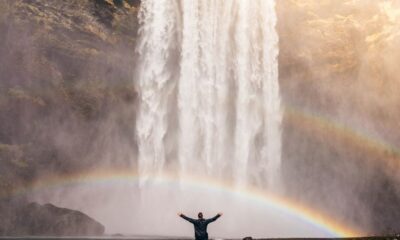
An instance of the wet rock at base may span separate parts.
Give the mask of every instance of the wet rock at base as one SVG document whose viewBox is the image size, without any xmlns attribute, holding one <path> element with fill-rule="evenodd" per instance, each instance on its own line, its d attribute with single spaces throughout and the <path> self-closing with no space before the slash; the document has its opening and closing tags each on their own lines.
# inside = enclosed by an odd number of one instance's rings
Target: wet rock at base
<svg viewBox="0 0 400 240">
<path fill-rule="evenodd" d="M 14 219 L 12 228 L 7 230 L 5 235 L 17 235 L 46 236 L 96 236 L 103 235 L 105 230 L 104 226 L 95 220 L 83 213 L 78 211 L 65 208 L 60 208 L 50 204 L 41 205 L 37 203 L 31 203 L 16 210 L 16 215 Z"/>
</svg>

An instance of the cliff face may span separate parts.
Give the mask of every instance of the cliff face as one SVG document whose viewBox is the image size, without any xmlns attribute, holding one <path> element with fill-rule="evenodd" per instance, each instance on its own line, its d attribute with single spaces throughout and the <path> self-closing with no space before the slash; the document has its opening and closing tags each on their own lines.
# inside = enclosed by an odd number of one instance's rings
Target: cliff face
<svg viewBox="0 0 400 240">
<path fill-rule="evenodd" d="M 132 85 L 133 47 L 135 43 L 137 28 L 137 1 L 74 0 L 68 1 L 17 1 L 0 1 L 0 123 L 0 175 L 1 195 L 6 195 L 14 185 L 21 185 L 47 172 L 70 171 L 79 168 L 87 168 L 96 163 L 97 155 L 92 153 L 105 154 L 100 150 L 106 141 L 112 141 L 132 124 L 134 116 L 132 104 L 135 94 Z M 107 133 L 100 131 L 103 125 L 107 125 Z M 117 160 L 117 166 L 128 164 Z M 111 120 L 114 124 L 105 124 Z M 106 133 L 109 139 L 103 139 Z"/>
<path fill-rule="evenodd" d="M 134 151 L 131 128 L 135 116 L 133 102 L 135 98 L 135 92 L 132 86 L 132 69 L 134 57 L 133 47 L 135 43 L 137 28 L 137 1 L 74 0 L 68 1 L 51 0 L 47 1 L 10 0 L 0 2 L 0 216 L 1 234 L 19 235 L 24 234 L 79 235 L 88 233 L 96 235 L 105 231 L 91 224 L 78 214 L 68 214 L 61 216 L 52 216 L 53 212 L 47 205 L 34 208 L 36 212 L 26 216 L 29 211 L 20 208 L 26 204 L 25 196 L 17 196 L 13 194 L 14 190 L 48 174 L 56 174 L 107 166 L 122 167 L 132 164 L 126 158 L 112 159 L 113 151 Z M 111 143 L 122 146 L 120 149 L 110 148 Z M 17 215 L 22 219 L 10 221 Z"/>
<path fill-rule="evenodd" d="M 400 119 L 399 70 L 396 66 L 400 59 L 400 6 L 398 1 L 329 0 L 325 1 L 301 0 L 277 1 L 280 48 L 279 62 L 281 90 L 286 111 L 283 127 L 283 149 L 284 173 L 289 193 L 300 201 L 312 202 L 315 207 L 334 215 L 346 221 L 357 223 L 361 228 L 374 234 L 398 232 L 400 228 L 398 224 L 399 212 L 394 210 L 400 199 L 399 179 L 400 145 L 400 134 L 398 130 Z"/>
<path fill-rule="evenodd" d="M 280 71 L 283 89 L 295 88 L 302 81 L 304 85 L 311 84 L 309 88 L 316 88 L 326 99 L 322 101 L 312 101 L 320 104 L 319 109 L 323 112 L 323 103 L 333 102 L 343 109 L 348 108 L 352 110 L 346 114 L 361 115 L 366 119 L 370 119 L 376 123 L 380 122 L 385 123 L 377 126 L 391 142 L 400 142 L 400 137 L 386 131 L 396 127 L 400 113 L 396 107 L 400 100 L 396 90 L 400 88 L 399 73 L 395 63 L 400 59 L 398 44 L 400 40 L 399 20 L 400 16 L 400 6 L 398 1 L 350 1 L 346 0 L 318 2 L 303 0 L 300 1 L 278 1 L 280 48 Z M 293 105 L 295 101 L 303 100 L 302 96 L 295 95 L 287 98 Z M 332 111 L 332 106 L 326 105 L 327 111 Z M 382 109 L 391 109 L 385 113 L 381 113 Z M 282 92 L 288 96 L 289 91 Z M 335 98 L 340 94 L 341 100 Z"/>
</svg>

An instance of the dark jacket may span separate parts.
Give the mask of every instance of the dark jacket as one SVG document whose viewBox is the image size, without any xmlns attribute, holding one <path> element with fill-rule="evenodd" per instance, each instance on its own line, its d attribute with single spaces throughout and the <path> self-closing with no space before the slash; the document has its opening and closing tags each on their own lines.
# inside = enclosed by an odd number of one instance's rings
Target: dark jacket
<svg viewBox="0 0 400 240">
<path fill-rule="evenodd" d="M 198 240 L 208 240 L 207 225 L 212 222 L 213 222 L 218 219 L 221 215 L 217 214 L 215 217 L 208 219 L 193 219 L 181 214 L 180 216 L 184 219 L 190 222 L 194 225 L 195 233 L 195 239 Z"/>
</svg>

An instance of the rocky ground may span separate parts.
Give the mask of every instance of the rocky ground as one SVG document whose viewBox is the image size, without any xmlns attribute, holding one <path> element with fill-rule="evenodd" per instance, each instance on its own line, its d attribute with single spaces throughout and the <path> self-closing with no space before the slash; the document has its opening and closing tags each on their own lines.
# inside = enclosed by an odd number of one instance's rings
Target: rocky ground
<svg viewBox="0 0 400 240">
<path fill-rule="evenodd" d="M 65 237 L 61 238 L 53 237 L 47 237 L 42 239 L 51 240 L 56 240 L 60 239 L 71 240 L 87 240 L 91 239 L 114 240 L 163 240 L 167 239 L 182 240 L 187 240 L 192 238 L 172 238 L 150 237 L 133 237 L 125 236 L 127 237 L 122 236 L 118 237 L 119 236 L 114 236 L 109 237 L 105 236 L 106 237 L 98 237 L 100 238 L 92 237 L 87 237 L 89 238 L 81 237 Z M 399 238 L 397 237 L 364 237 L 360 238 L 319 238 L 317 239 L 324 240 L 333 240 L 337 239 L 337 240 L 341 239 L 350 240 L 396 240 Z M 277 238 L 275 238 L 244 238 L 241 240 L 273 240 Z M 305 240 L 310 238 L 278 238 L 281 240 Z M 36 239 L 40 240 L 42 238 L 34 237 L 36 238 L 31 238 L 27 237 L 29 238 L 22 238 L 25 239 Z M 242 238 L 237 238 L 235 239 L 223 239 L 226 240 L 239 240 Z M 15 238 L 6 238 L 9 239 L 22 239 L 18 237 L 13 237 Z M 4 239 L 1 236 L 0 239 Z M 210 238 L 210 240 L 213 240 L 213 238 Z M 215 240 L 216 240 L 220 238 L 216 238 Z"/>
</svg>

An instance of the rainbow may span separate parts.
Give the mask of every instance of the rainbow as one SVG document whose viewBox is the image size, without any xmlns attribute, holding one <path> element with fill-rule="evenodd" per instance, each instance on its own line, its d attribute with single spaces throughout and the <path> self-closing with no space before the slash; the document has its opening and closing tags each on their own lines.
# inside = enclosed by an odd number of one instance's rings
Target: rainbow
<svg viewBox="0 0 400 240">
<path fill-rule="evenodd" d="M 290 106 L 285 106 L 285 117 L 289 125 L 293 125 L 298 130 L 304 132 L 309 135 L 322 137 L 324 139 L 329 139 L 330 141 L 339 142 L 353 147 L 360 152 L 364 152 L 382 161 L 386 164 L 386 170 L 397 169 L 400 167 L 400 149 L 382 140 L 376 139 L 362 132 L 353 129 L 345 125 L 316 113 L 306 111 Z"/>
<path fill-rule="evenodd" d="M 267 193 L 259 189 L 251 187 L 243 189 L 239 189 L 230 184 L 218 181 L 193 176 L 181 178 L 176 174 L 163 174 L 161 175 L 147 176 L 155 182 L 170 184 L 180 184 L 182 179 L 185 185 L 192 187 L 206 188 L 208 190 L 222 191 L 242 197 L 247 200 L 262 203 L 279 211 L 299 219 L 334 236 L 341 237 L 349 237 L 362 236 L 361 232 L 344 225 L 312 209 L 283 197 Z M 51 176 L 40 179 L 28 186 L 17 188 L 12 192 L 12 196 L 27 194 L 31 192 L 43 190 L 55 187 L 58 188 L 65 186 L 69 186 L 73 184 L 92 183 L 97 184 L 102 183 L 111 184 L 123 182 L 138 183 L 139 177 L 133 170 L 96 170 L 98 171 L 76 173 L 64 175 Z"/>
</svg>

